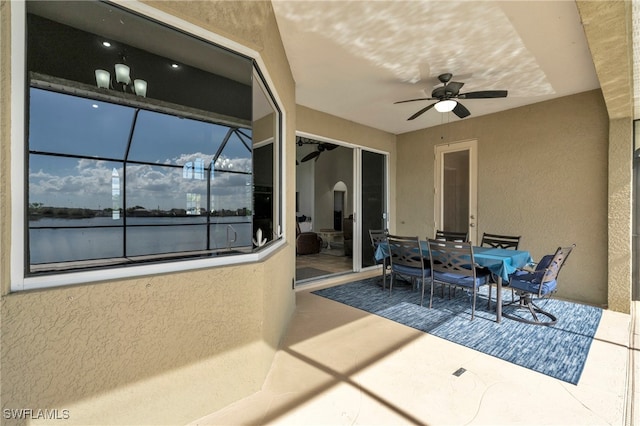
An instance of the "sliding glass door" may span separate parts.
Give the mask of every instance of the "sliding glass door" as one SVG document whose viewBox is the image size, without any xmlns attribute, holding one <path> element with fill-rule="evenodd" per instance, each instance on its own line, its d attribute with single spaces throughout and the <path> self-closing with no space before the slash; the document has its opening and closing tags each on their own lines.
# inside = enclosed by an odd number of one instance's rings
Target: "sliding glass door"
<svg viewBox="0 0 640 426">
<path fill-rule="evenodd" d="M 374 265 L 374 254 L 369 235 L 369 230 L 372 229 L 378 230 L 387 228 L 387 190 L 386 155 L 370 151 L 360 150 L 361 154 L 360 159 L 360 189 L 359 193 L 360 203 L 360 246 L 360 263 L 362 268 Z"/>
<path fill-rule="evenodd" d="M 313 135 L 299 134 L 296 145 L 296 219 L 300 235 L 296 237 L 296 282 L 306 282 L 332 275 L 352 273 L 375 265 L 373 249 L 370 242 L 369 229 L 387 229 L 387 155 L 344 144 L 333 140 L 323 140 Z M 309 238 L 318 246 L 309 251 L 303 243 Z M 322 238 L 319 246 L 315 236 Z"/>
</svg>

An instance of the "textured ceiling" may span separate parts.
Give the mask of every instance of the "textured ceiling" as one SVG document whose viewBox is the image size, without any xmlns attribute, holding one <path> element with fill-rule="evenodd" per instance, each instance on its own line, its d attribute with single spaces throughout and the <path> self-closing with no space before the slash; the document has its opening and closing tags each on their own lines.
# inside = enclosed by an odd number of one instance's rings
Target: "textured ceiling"
<svg viewBox="0 0 640 426">
<path fill-rule="evenodd" d="M 497 99 L 469 99 L 462 102 L 472 113 L 468 120 L 478 116 L 599 88 L 601 80 L 608 85 L 610 96 L 629 87 L 619 83 L 626 78 L 612 77 L 620 70 L 608 61 L 611 38 L 602 32 L 606 27 L 614 34 L 613 43 L 626 33 L 626 29 L 610 29 L 621 24 L 618 8 L 605 5 L 610 1 L 588 1 L 579 9 L 574 1 L 518 1 L 504 2 L 482 1 L 361 1 L 273 0 L 273 6 L 296 84 L 297 104 L 396 134 L 459 120 L 453 113 L 439 113 L 432 109 L 410 122 L 407 118 L 433 101 L 422 101 L 400 104 L 395 101 L 430 96 L 438 75 L 447 72 L 454 74 L 453 80 L 465 83 L 461 92 L 480 90 L 509 90 L 509 97 Z M 591 36 L 588 42 L 581 19 L 586 19 Z M 590 48 L 596 47 L 594 58 L 602 63 L 594 65 Z M 622 102 L 617 101 L 610 105 L 623 109 Z M 606 17 L 600 22 L 597 17 L 601 13 Z"/>
</svg>

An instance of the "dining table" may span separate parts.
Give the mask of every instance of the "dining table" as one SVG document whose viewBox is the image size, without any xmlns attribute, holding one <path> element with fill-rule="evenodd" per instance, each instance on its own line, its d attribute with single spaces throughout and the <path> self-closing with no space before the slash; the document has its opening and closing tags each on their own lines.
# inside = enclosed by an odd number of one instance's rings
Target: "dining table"
<svg viewBox="0 0 640 426">
<path fill-rule="evenodd" d="M 503 282 L 509 282 L 509 277 L 517 270 L 524 267 L 529 264 L 533 263 L 533 259 L 528 251 L 477 246 L 473 246 L 473 257 L 476 265 L 482 267 L 487 268 L 495 279 L 494 283 L 497 287 L 496 306 L 496 322 L 500 323 L 502 316 L 502 292 Z M 389 256 L 389 248 L 387 242 L 381 242 L 376 246 L 375 256 L 376 260 L 384 262 L 383 270 L 383 274 L 386 273 L 386 266 Z M 423 256 L 428 259 L 429 255 L 428 242 L 425 240 L 421 240 L 420 245 Z"/>
</svg>

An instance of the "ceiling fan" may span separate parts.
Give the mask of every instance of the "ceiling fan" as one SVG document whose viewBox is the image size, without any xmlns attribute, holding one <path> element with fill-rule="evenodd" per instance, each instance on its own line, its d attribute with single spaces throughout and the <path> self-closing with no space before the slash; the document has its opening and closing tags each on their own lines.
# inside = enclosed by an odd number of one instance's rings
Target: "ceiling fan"
<svg viewBox="0 0 640 426">
<path fill-rule="evenodd" d="M 407 119 L 412 120 L 418 117 L 433 107 L 440 112 L 447 112 L 452 111 L 460 118 L 464 118 L 470 115 L 470 111 L 457 100 L 460 99 L 469 99 L 498 98 L 507 97 L 507 90 L 492 90 L 458 93 L 465 83 L 451 81 L 452 73 L 446 73 L 438 76 L 438 80 L 444 85 L 432 89 L 431 97 L 412 99 L 396 102 L 393 104 L 427 100 L 435 100 L 437 101 L 418 111 Z"/>
<path fill-rule="evenodd" d="M 302 146 L 306 144 L 313 144 L 317 145 L 317 150 L 308 154 L 301 159 L 301 162 L 306 162 L 311 160 L 315 158 L 316 162 L 321 153 L 325 151 L 331 151 L 339 146 L 334 144 L 323 142 L 321 142 L 301 137 L 297 137 L 296 140 L 298 146 Z"/>
</svg>

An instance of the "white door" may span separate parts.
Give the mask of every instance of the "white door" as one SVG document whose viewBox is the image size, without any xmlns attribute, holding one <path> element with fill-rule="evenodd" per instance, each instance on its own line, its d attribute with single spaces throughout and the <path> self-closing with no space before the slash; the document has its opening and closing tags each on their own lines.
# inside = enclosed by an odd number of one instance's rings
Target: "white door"
<svg viewBox="0 0 640 426">
<path fill-rule="evenodd" d="M 470 140 L 461 142 L 439 145 L 435 146 L 435 228 L 448 231 L 468 231 L 469 238 L 474 244 L 478 244 L 477 219 L 477 140 Z"/>
</svg>

